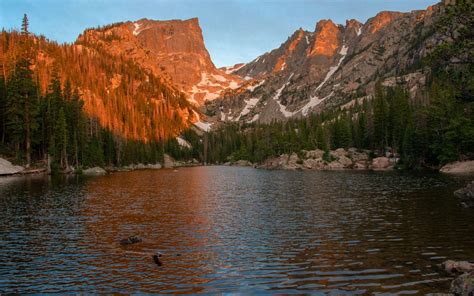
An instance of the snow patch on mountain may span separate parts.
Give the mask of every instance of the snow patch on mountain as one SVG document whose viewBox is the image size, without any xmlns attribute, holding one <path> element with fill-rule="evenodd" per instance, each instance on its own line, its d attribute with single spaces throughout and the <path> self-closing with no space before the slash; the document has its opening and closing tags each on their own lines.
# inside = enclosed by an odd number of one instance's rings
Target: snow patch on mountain
<svg viewBox="0 0 474 296">
<path fill-rule="evenodd" d="M 252 98 L 248 100 L 245 100 L 246 105 L 241 112 L 237 119 L 238 121 L 240 118 L 241 117 L 247 115 L 256 105 L 259 102 L 260 98 L 260 97 L 258 98 Z"/>
<path fill-rule="evenodd" d="M 133 35 L 137 36 L 140 32 L 139 29 L 140 31 L 141 24 L 135 23 L 134 24 L 134 28 Z"/>
<path fill-rule="evenodd" d="M 265 81 L 266 80 L 263 80 L 258 83 L 252 86 L 248 86 L 247 89 L 248 90 L 251 92 L 252 92 L 258 87 L 262 85 Z"/>
<path fill-rule="evenodd" d="M 294 74 L 293 72 L 289 77 L 287 81 L 281 88 L 277 90 L 273 98 L 273 100 L 274 100 L 278 103 L 280 112 L 286 117 L 291 117 L 294 113 L 286 110 L 286 106 L 282 104 L 281 105 L 280 98 L 281 94 L 284 89 L 290 84 L 290 80 Z"/>
<path fill-rule="evenodd" d="M 226 74 L 232 74 L 240 69 L 246 65 L 247 64 L 240 64 L 242 65 L 237 65 L 225 67 L 223 68 Z"/>
<path fill-rule="evenodd" d="M 209 123 L 201 121 L 198 121 L 193 124 L 202 130 L 206 132 L 209 132 L 211 129 L 212 123 Z"/>
<path fill-rule="evenodd" d="M 310 110 L 314 107 L 318 105 L 325 100 L 333 96 L 335 92 L 331 92 L 330 94 L 322 99 L 318 99 L 320 98 L 318 96 L 314 96 L 310 97 L 310 100 L 304 107 L 299 110 L 305 116 L 307 115 Z"/>
</svg>

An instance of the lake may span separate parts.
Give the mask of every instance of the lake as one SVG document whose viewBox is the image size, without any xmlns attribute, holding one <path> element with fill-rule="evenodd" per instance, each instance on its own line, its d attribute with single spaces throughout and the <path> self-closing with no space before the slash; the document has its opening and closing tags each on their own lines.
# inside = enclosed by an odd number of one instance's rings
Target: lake
<svg viewBox="0 0 474 296">
<path fill-rule="evenodd" d="M 52 177 L 39 176 L 0 178 L 0 293 L 181 293 L 306 294 L 422 294 L 448 291 L 451 278 L 440 272 L 436 265 L 447 259 L 474 260 L 474 210 L 462 209 L 452 192 L 463 185 L 465 180 L 432 173 L 366 172 L 344 171 L 270 171 L 247 168 L 213 166 L 168 170 L 124 172 L 95 177 Z M 143 242 L 123 247 L 118 241 L 132 235 L 143 237 Z M 163 253 L 161 266 L 157 266 L 150 257 L 156 251 Z"/>
</svg>

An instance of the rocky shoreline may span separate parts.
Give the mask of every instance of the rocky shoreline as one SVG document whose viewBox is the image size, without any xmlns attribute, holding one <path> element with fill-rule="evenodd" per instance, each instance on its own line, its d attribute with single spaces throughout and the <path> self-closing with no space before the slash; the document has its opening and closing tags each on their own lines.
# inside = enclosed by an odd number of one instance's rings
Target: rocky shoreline
<svg viewBox="0 0 474 296">
<path fill-rule="evenodd" d="M 390 157 L 384 156 L 371 158 L 371 151 L 365 150 L 359 150 L 355 148 L 351 148 L 347 150 L 340 148 L 333 151 L 326 152 L 318 149 L 307 151 L 303 151 L 299 156 L 297 153 L 283 154 L 277 157 L 270 158 L 259 164 L 253 164 L 244 160 L 240 160 L 234 163 L 226 163 L 226 165 L 251 166 L 262 169 L 268 169 L 272 170 L 276 169 L 287 170 L 343 170 L 347 169 L 362 170 L 378 170 L 382 171 L 394 169 L 398 161 L 398 157 Z"/>
<path fill-rule="evenodd" d="M 87 168 L 79 169 L 70 166 L 66 169 L 59 172 L 61 174 L 78 174 L 95 176 L 93 175 L 104 175 L 108 173 L 119 172 L 125 172 L 139 170 L 157 170 L 165 168 L 171 168 L 201 166 L 201 163 L 195 159 L 188 161 L 176 161 L 170 155 L 165 154 L 163 163 L 149 164 L 144 164 L 140 163 L 127 165 L 118 167 L 112 166 L 99 167 L 99 166 Z M 0 176 L 16 176 L 21 175 L 44 174 L 49 174 L 47 167 L 45 165 L 38 167 L 25 168 L 25 167 L 13 164 L 9 161 L 0 157 Z"/>
<path fill-rule="evenodd" d="M 240 160 L 233 162 L 227 162 L 223 165 L 232 166 L 247 166 L 261 169 L 278 170 L 363 170 L 388 171 L 396 169 L 399 159 L 397 155 L 375 156 L 374 152 L 369 150 L 360 150 L 356 148 L 350 148 L 347 150 L 340 148 L 335 150 L 326 152 L 318 149 L 314 150 L 304 150 L 299 153 L 283 154 L 277 157 L 272 157 L 267 159 L 261 163 L 252 163 L 247 160 Z M 469 175 L 474 174 L 474 161 L 460 161 L 449 163 L 440 168 L 439 172 L 446 174 L 459 175 Z"/>
<path fill-rule="evenodd" d="M 318 149 L 308 151 L 304 150 L 300 153 L 283 154 L 277 157 L 272 157 L 267 159 L 261 163 L 255 164 L 245 160 L 224 163 L 224 165 L 231 166 L 241 166 L 252 167 L 260 169 L 277 170 L 361 170 L 388 171 L 396 169 L 399 160 L 397 155 L 391 155 L 375 157 L 372 151 L 353 148 L 346 149 L 340 148 L 335 150 L 326 152 Z M 200 166 L 204 164 L 195 159 L 188 161 L 177 161 L 165 153 L 163 163 L 149 164 L 132 164 L 118 167 L 114 166 L 97 167 L 78 169 L 70 167 L 60 173 L 67 174 L 102 175 L 107 173 L 132 171 L 137 170 L 170 168 Z M 48 174 L 46 166 L 26 168 L 13 164 L 7 160 L 0 157 L 0 176 L 36 174 Z M 474 161 L 452 162 L 442 167 L 439 171 L 445 174 L 474 174 Z"/>
</svg>

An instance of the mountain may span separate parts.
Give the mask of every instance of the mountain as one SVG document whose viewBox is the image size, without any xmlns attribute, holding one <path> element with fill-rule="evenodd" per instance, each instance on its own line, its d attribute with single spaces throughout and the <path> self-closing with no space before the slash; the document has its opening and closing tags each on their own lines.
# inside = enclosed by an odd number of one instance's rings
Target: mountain
<svg viewBox="0 0 474 296">
<path fill-rule="evenodd" d="M 29 35 L 25 36 L 15 31 L 9 32 L 3 31 L 0 35 L 0 69 L 7 82 L 15 70 L 15 63 L 23 53 L 27 52 L 30 57 L 31 66 L 42 96 L 48 91 L 52 79 L 58 77 L 61 81 L 62 86 L 66 85 L 66 81 L 70 82 L 72 89 L 78 89 L 84 103 L 84 108 L 90 118 L 91 126 L 99 125 L 111 131 L 116 135 L 126 139 L 144 141 L 168 139 L 174 137 L 189 127 L 192 123 L 197 121 L 199 116 L 195 109 L 186 99 L 185 95 L 158 72 L 145 71 L 141 66 L 129 59 L 112 54 L 90 44 L 84 43 L 60 45 L 41 36 Z"/>
<path fill-rule="evenodd" d="M 325 108 L 350 104 L 351 100 L 369 98 L 373 94 L 375 82 L 382 80 L 384 84 L 403 83 L 409 84 L 412 97 L 421 97 L 421 87 L 424 83 L 425 76 L 419 65 L 420 61 L 440 39 L 434 32 L 434 23 L 443 9 L 443 3 L 425 9 L 407 13 L 383 11 L 363 24 L 355 20 L 349 20 L 343 25 L 336 24 L 330 20 L 322 20 L 317 23 L 313 33 L 299 29 L 278 48 L 262 55 L 249 63 L 226 68 L 229 73 L 238 75 L 245 81 L 239 89 L 226 91 L 222 98 L 205 105 L 204 113 L 213 116 L 215 121 L 228 122 L 238 121 L 251 122 L 269 122 L 273 120 L 284 120 L 294 117 L 301 117 Z"/>
<path fill-rule="evenodd" d="M 205 101 L 217 98 L 223 90 L 237 88 L 242 80 L 239 76 L 229 74 L 222 70 L 215 67 L 205 46 L 199 22 L 197 18 L 186 20 L 178 20 L 160 21 L 143 19 L 133 22 L 118 23 L 98 28 L 85 30 L 77 39 L 76 44 L 81 44 L 96 48 L 115 56 L 125 56 L 130 58 L 143 68 L 158 76 L 165 77 L 180 90 L 186 93 L 190 102 L 201 106 Z"/>
</svg>

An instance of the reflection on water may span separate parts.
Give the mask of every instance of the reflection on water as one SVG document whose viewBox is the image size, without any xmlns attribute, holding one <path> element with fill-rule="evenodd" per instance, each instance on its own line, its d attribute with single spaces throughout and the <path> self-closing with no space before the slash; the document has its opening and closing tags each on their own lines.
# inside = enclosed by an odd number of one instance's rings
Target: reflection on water
<svg viewBox="0 0 474 296">
<path fill-rule="evenodd" d="M 343 172 L 289 172 L 220 167 L 181 168 L 177 173 L 170 170 L 128 172 L 93 178 L 80 177 L 56 179 L 41 177 L 0 179 L 0 292 L 86 292 L 90 293 L 137 292 L 162 293 L 210 293 L 229 292 L 277 294 L 323 292 L 334 294 L 394 293 L 399 294 L 427 293 L 447 291 L 450 279 L 438 272 L 435 265 L 446 259 L 474 259 L 474 212 L 459 207 L 451 192 L 461 185 L 460 181 L 436 175 L 404 175 L 395 173 Z M 126 247 L 121 247 L 118 240 L 137 234 L 145 239 L 142 243 Z M 162 267 L 156 266 L 150 258 L 155 250 L 164 253 Z"/>
</svg>

